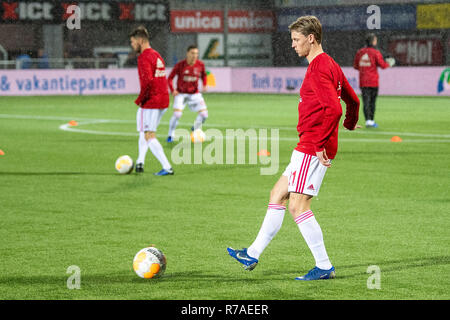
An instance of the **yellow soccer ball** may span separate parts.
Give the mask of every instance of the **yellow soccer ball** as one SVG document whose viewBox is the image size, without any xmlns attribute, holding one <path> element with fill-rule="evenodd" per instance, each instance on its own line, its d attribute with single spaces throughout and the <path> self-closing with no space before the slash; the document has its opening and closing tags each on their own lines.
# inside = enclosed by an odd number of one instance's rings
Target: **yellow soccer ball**
<svg viewBox="0 0 450 320">
<path fill-rule="evenodd" d="M 139 277 L 147 279 L 156 278 L 160 277 L 164 274 L 166 267 L 166 258 L 164 254 L 158 249 L 154 247 L 148 247 L 139 251 L 135 256 L 133 262 L 133 269 Z"/>
<path fill-rule="evenodd" d="M 200 129 L 197 129 L 192 132 L 191 133 L 191 141 L 194 143 L 201 143 L 205 141 L 206 140 L 206 136 L 204 132 Z"/>
<path fill-rule="evenodd" d="M 121 174 L 128 174 L 132 172 L 134 164 L 132 159 L 131 157 L 127 155 L 122 155 L 124 156 L 121 156 L 116 160 L 115 165 L 116 170 Z"/>
</svg>

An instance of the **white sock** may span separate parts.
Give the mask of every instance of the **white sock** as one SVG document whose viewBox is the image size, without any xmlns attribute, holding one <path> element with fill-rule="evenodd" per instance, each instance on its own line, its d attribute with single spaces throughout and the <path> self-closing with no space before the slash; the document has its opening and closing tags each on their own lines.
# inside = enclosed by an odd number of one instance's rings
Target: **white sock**
<svg viewBox="0 0 450 320">
<path fill-rule="evenodd" d="M 168 136 L 173 137 L 174 132 L 177 126 L 182 113 L 177 111 L 175 111 L 172 116 L 169 122 L 169 127 Z"/>
<path fill-rule="evenodd" d="M 156 138 L 152 138 L 154 139 L 149 139 L 148 144 L 148 146 L 153 154 L 158 160 L 161 164 L 163 168 L 163 169 L 167 170 L 172 168 L 165 154 L 162 146 Z"/>
<path fill-rule="evenodd" d="M 311 210 L 309 210 L 299 215 L 295 220 L 299 228 L 301 233 L 305 240 L 314 257 L 315 261 L 317 267 L 324 270 L 329 270 L 332 266 L 327 254 L 324 243 L 322 231 Z"/>
<path fill-rule="evenodd" d="M 194 130 L 196 130 L 202 127 L 202 125 L 206 120 L 208 116 L 208 112 L 205 110 L 206 111 L 201 111 L 197 116 L 194 122 Z"/>
<path fill-rule="evenodd" d="M 259 232 L 255 240 L 252 244 L 247 250 L 248 255 L 253 258 L 258 259 L 261 254 L 273 238 L 281 228 L 285 213 L 286 208 L 284 206 L 276 204 L 269 204 L 265 217 Z"/>
<path fill-rule="evenodd" d="M 144 164 L 147 151 L 148 151 L 148 146 L 147 142 L 145 138 L 145 133 L 140 131 L 139 136 L 138 144 L 139 148 L 139 153 L 138 158 L 136 163 L 140 163 Z"/>
</svg>

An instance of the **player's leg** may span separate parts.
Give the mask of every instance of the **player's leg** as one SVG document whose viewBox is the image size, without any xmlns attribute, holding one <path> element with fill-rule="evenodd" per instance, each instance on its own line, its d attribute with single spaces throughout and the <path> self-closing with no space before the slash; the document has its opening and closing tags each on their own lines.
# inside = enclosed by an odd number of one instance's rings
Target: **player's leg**
<svg viewBox="0 0 450 320">
<path fill-rule="evenodd" d="M 143 172 L 143 168 L 145 161 L 146 154 L 148 150 L 148 146 L 147 141 L 145 138 L 144 127 L 144 114 L 146 109 L 138 108 L 137 113 L 137 131 L 139 132 L 138 149 L 138 157 L 136 163 L 135 171 L 138 173 L 142 173 Z"/>
<path fill-rule="evenodd" d="M 208 117 L 208 111 L 207 109 L 203 109 L 199 111 L 198 110 L 198 114 L 194 122 L 193 131 L 199 129 L 201 129 L 203 124 L 206 120 Z"/>
<path fill-rule="evenodd" d="M 183 110 L 185 106 L 185 95 L 180 93 L 174 97 L 173 108 L 173 114 L 169 122 L 169 128 L 167 142 L 173 142 L 174 132 L 182 115 Z"/>
<path fill-rule="evenodd" d="M 298 155 L 302 154 L 294 150 L 291 157 L 291 161 L 282 175 L 271 190 L 268 207 L 266 214 L 259 232 L 255 240 L 248 249 L 236 250 L 232 248 L 227 248 L 230 255 L 240 262 L 244 264 L 244 268 L 248 270 L 252 270 L 258 262 L 259 257 L 280 229 L 284 218 L 287 200 L 289 199 L 289 186 L 297 182 L 296 173 L 300 171 L 301 159 Z"/>
<path fill-rule="evenodd" d="M 378 87 L 372 87 L 374 88 L 370 88 L 370 110 L 372 118 L 370 118 L 374 121 L 373 123 L 373 127 L 377 128 L 378 126 L 378 125 L 374 120 L 375 111 L 376 107 L 376 101 L 378 93 Z"/>
<path fill-rule="evenodd" d="M 373 119 L 371 113 L 370 100 L 371 96 L 370 92 L 370 88 L 366 87 L 362 87 L 361 90 L 362 97 L 363 103 L 363 109 L 364 115 L 366 122 L 366 127 L 371 127 L 372 125 Z"/>
<path fill-rule="evenodd" d="M 282 175 L 273 188 L 270 194 L 270 198 L 268 208 L 264 219 L 262 225 L 256 238 L 250 247 L 239 250 L 231 248 L 227 248 L 228 253 L 239 262 L 243 264 L 245 269 L 250 271 L 254 269 L 259 261 L 259 257 L 266 247 L 281 228 L 285 213 L 285 206 L 289 195 L 287 191 L 288 187 L 288 179 L 286 176 Z"/>
<path fill-rule="evenodd" d="M 299 158 L 301 158 L 301 163 L 300 170 L 293 177 L 288 189 L 290 193 L 289 200 L 289 210 L 312 254 L 315 260 L 316 267 L 311 270 L 307 275 L 297 278 L 297 280 L 312 280 L 333 278 L 335 274 L 334 268 L 329 259 L 325 247 L 322 231 L 311 209 L 311 199 L 318 194 L 321 185 L 327 168 L 321 164 L 316 156 L 304 154 L 299 152 Z"/>
<path fill-rule="evenodd" d="M 285 213 L 287 199 L 289 198 L 288 187 L 288 177 L 282 175 L 271 191 L 268 207 L 260 230 L 255 240 L 247 251 L 250 256 L 258 259 L 264 250 L 281 228 Z"/>
<path fill-rule="evenodd" d="M 145 132 L 145 138 L 147 142 L 149 148 L 153 154 L 161 164 L 163 169 L 155 175 L 172 175 L 173 171 L 171 166 L 165 154 L 162 146 L 158 140 L 157 141 L 156 134 L 157 128 L 161 119 L 163 115 L 168 109 L 150 109 L 150 115 L 148 120 L 149 122 L 149 130 Z"/>
<path fill-rule="evenodd" d="M 290 193 L 289 210 L 312 254 L 315 260 L 315 267 L 307 274 L 305 276 L 296 278 L 298 280 L 314 280 L 332 278 L 335 276 L 335 271 L 329 259 L 324 243 L 322 230 L 310 208 L 311 201 L 313 197 L 305 194 Z"/>
<path fill-rule="evenodd" d="M 201 93 L 199 93 L 191 95 L 190 99 L 188 103 L 189 107 L 192 111 L 197 112 L 198 114 L 194 122 L 194 124 L 192 128 L 192 131 L 202 128 L 202 124 L 205 122 L 208 117 L 208 112 L 206 104 L 203 97 Z"/>
</svg>

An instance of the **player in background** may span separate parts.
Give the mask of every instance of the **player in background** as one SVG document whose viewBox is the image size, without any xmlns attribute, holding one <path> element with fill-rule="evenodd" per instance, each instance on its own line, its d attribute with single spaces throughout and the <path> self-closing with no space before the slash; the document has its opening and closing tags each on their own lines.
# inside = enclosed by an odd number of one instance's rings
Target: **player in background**
<svg viewBox="0 0 450 320">
<path fill-rule="evenodd" d="M 255 268 L 263 251 L 281 228 L 285 213 L 287 201 L 289 201 L 288 209 L 306 242 L 315 260 L 315 267 L 303 276 L 295 278 L 297 280 L 310 280 L 329 279 L 335 277 L 335 269 L 330 261 L 325 248 L 322 231 L 311 209 L 311 203 L 313 196 L 317 196 L 326 171 L 331 165 L 331 161 L 336 155 L 338 144 L 337 140 L 339 124 L 342 113 L 340 98 L 346 103 L 346 112 L 343 124 L 346 129 L 353 130 L 357 127 L 359 104 L 359 99 L 351 87 L 338 64 L 324 52 L 321 45 L 322 35 L 322 28 L 319 20 L 313 16 L 302 16 L 289 26 L 293 47 L 298 55 L 307 59 L 309 63 L 300 91 L 300 97 L 298 107 L 298 122 L 297 129 L 299 136 L 299 141 L 291 157 L 289 165 L 271 190 L 268 208 L 263 223 L 255 240 L 248 249 L 236 250 L 232 248 L 227 249 L 229 254 L 244 266 L 247 271 Z"/>
<path fill-rule="evenodd" d="M 364 114 L 366 121 L 366 128 L 377 128 L 378 124 L 374 120 L 376 97 L 377 99 L 379 83 L 378 67 L 385 69 L 395 64 L 395 60 L 393 58 L 389 58 L 385 61 L 380 51 L 376 48 L 377 42 L 377 38 L 375 34 L 371 33 L 366 36 L 366 47 L 359 49 L 355 55 L 353 68 L 359 71 L 359 82 L 363 100 Z"/>
<path fill-rule="evenodd" d="M 208 110 L 202 95 L 199 91 L 198 86 L 199 79 L 201 79 L 203 84 L 203 92 L 206 92 L 206 84 L 207 78 L 204 63 L 198 59 L 199 53 L 197 46 L 192 45 L 187 48 L 186 59 L 178 62 L 172 70 L 168 78 L 169 88 L 174 98 L 173 105 L 173 114 L 170 120 L 167 142 L 172 142 L 175 130 L 181 117 L 186 103 L 193 112 L 198 112 L 198 114 L 191 129 L 193 131 L 202 127 L 202 125 L 208 117 Z M 177 77 L 177 85 L 175 90 L 173 86 L 173 80 L 176 75 Z"/>
<path fill-rule="evenodd" d="M 171 166 L 160 143 L 156 137 L 156 132 L 161 118 L 168 108 L 169 102 L 169 95 L 165 69 L 165 63 L 159 53 L 150 46 L 148 31 L 143 27 L 139 27 L 130 33 L 130 44 L 134 51 L 138 54 L 138 71 L 141 89 L 138 98 L 134 101 L 139 107 L 137 111 L 137 130 L 139 133 L 139 155 L 137 160 L 135 169 L 137 173 L 142 173 L 146 154 L 149 149 L 162 165 L 162 170 L 154 174 L 161 176 L 175 174 Z"/>
</svg>

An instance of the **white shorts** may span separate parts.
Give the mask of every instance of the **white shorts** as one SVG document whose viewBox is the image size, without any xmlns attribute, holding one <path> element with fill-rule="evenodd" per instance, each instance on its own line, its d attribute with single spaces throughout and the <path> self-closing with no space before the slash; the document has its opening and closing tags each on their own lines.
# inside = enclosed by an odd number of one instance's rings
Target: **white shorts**
<svg viewBox="0 0 450 320">
<path fill-rule="evenodd" d="M 207 109 L 207 107 L 203 97 L 201 93 L 192 94 L 180 93 L 174 97 L 173 108 L 174 109 L 184 110 L 186 104 L 188 105 L 191 111 L 196 112 L 201 111 L 199 110 Z"/>
<path fill-rule="evenodd" d="M 288 177 L 288 192 L 293 192 L 305 194 L 313 196 L 317 196 L 327 168 L 320 163 L 318 157 L 310 155 L 294 150 L 292 154 L 290 162 L 283 174 L 283 176 Z"/>
<path fill-rule="evenodd" d="M 156 132 L 158 126 L 163 115 L 167 110 L 167 108 L 163 109 L 150 109 L 138 108 L 137 113 L 137 131 L 142 132 L 150 131 L 152 132 Z"/>
</svg>

